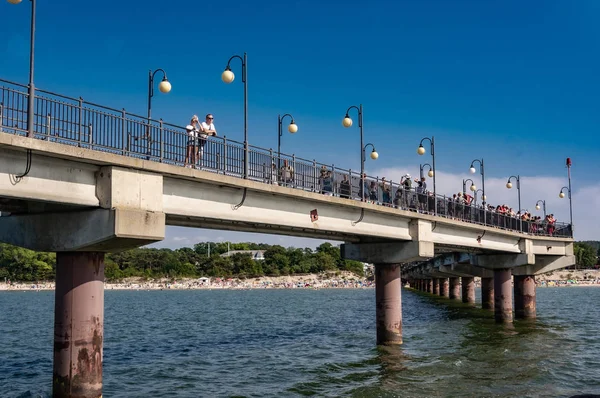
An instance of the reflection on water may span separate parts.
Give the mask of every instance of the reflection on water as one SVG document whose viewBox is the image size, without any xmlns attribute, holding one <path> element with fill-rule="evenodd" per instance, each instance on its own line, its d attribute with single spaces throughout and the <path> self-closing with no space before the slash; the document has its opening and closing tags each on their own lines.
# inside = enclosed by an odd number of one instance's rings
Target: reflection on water
<svg viewBox="0 0 600 398">
<path fill-rule="evenodd" d="M 403 290 L 403 345 L 376 347 L 374 290 L 330 290 L 308 291 L 277 290 L 245 291 L 170 291 L 156 292 L 106 291 L 104 366 L 104 396 L 142 397 L 255 396 L 450 397 L 564 397 L 600 391 L 600 342 L 597 336 L 600 313 L 595 306 L 600 300 L 600 288 L 538 288 L 538 320 L 496 325 L 491 312 L 441 298 Z M 52 361 L 53 292 L 0 293 L 0 395 L 10 397 L 49 396 Z"/>
</svg>

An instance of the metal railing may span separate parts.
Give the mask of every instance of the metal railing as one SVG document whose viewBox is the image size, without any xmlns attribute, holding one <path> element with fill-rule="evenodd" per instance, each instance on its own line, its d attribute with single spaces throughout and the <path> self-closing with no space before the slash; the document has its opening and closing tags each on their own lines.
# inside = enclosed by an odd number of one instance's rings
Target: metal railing
<svg viewBox="0 0 600 398">
<path fill-rule="evenodd" d="M 34 138 L 100 151 L 175 165 L 199 168 L 206 171 L 242 178 L 244 169 L 244 144 L 224 137 L 210 137 L 201 140 L 192 138 L 184 127 L 166 123 L 161 120 L 149 120 L 143 116 L 85 101 L 81 98 L 72 98 L 42 90 L 36 90 L 34 122 Z M 572 227 L 567 223 L 557 223 L 550 226 L 543 221 L 522 221 L 522 228 L 518 218 L 491 211 L 475 204 L 467 205 L 442 195 L 433 196 L 432 192 L 419 192 L 417 188 L 406 188 L 398 182 L 386 181 L 377 177 L 367 176 L 364 189 L 358 172 L 282 153 L 279 158 L 276 151 L 249 145 L 249 179 L 256 181 L 355 200 L 362 199 L 385 206 L 434 215 L 435 204 L 437 200 L 437 216 L 514 231 L 537 235 L 572 237 Z M 27 132 L 27 86 L 0 79 L 0 131 L 24 136 Z M 202 157 L 194 164 L 186 164 L 187 152 L 195 153 L 202 145 Z"/>
</svg>

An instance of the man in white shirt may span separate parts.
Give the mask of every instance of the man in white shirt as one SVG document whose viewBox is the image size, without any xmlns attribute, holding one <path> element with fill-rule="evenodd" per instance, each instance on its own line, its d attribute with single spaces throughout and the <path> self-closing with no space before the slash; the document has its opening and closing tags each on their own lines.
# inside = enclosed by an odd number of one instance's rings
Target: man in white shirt
<svg viewBox="0 0 600 398">
<path fill-rule="evenodd" d="M 201 123 L 201 131 L 199 137 L 200 137 L 199 141 L 200 159 L 200 164 L 202 164 L 202 159 L 204 152 L 204 147 L 206 143 L 207 136 L 216 136 L 217 134 L 215 127 L 213 123 L 214 118 L 212 114 L 207 114 L 205 121 Z"/>
</svg>

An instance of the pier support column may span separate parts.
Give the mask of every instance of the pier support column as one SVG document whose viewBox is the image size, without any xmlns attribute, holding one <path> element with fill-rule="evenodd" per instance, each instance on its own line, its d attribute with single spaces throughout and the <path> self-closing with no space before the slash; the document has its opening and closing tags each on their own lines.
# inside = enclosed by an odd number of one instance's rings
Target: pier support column
<svg viewBox="0 0 600 398">
<path fill-rule="evenodd" d="M 376 321 L 377 345 L 383 345 L 402 344 L 402 323 L 401 300 L 401 293 L 400 264 L 375 264 L 375 283 L 376 305 Z"/>
<path fill-rule="evenodd" d="M 452 299 L 460 299 L 460 291 L 459 278 L 457 277 L 453 277 L 449 278 L 449 298 Z"/>
<path fill-rule="evenodd" d="M 440 289 L 440 296 L 442 296 L 446 298 L 449 298 L 449 282 L 448 278 L 443 278 L 442 280 L 441 278 Z"/>
<path fill-rule="evenodd" d="M 494 270 L 494 313 L 496 322 L 501 323 L 507 323 L 512 322 L 513 318 L 512 309 L 512 301 L 511 270 L 509 269 L 501 269 L 497 270 Z"/>
<path fill-rule="evenodd" d="M 433 280 L 431 279 L 427 279 L 427 293 L 433 293 Z"/>
<path fill-rule="evenodd" d="M 434 280 L 433 278 L 433 294 L 439 296 L 440 294 L 440 280 L 439 278 L 435 278 Z"/>
<path fill-rule="evenodd" d="M 521 319 L 532 318 L 536 318 L 536 294 L 535 277 L 527 275 L 528 276 L 514 276 L 514 290 L 515 312 L 515 317 Z"/>
<path fill-rule="evenodd" d="M 56 270 L 55 306 L 53 371 L 53 398 L 97 398 L 102 396 L 103 332 L 104 304 L 104 253 L 94 252 L 58 252 L 56 258 L 57 262 Z"/>
<path fill-rule="evenodd" d="M 462 277 L 462 303 L 475 304 L 475 285 L 473 277 Z"/>
<path fill-rule="evenodd" d="M 482 309 L 494 310 L 494 278 L 481 278 L 481 295 Z"/>
</svg>

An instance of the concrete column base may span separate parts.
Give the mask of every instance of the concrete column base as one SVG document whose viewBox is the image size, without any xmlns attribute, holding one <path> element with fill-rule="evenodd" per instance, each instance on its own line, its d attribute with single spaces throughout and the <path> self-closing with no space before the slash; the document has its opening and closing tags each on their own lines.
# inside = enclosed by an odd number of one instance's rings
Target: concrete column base
<svg viewBox="0 0 600 398">
<path fill-rule="evenodd" d="M 442 296 L 446 298 L 449 298 L 449 282 L 448 278 L 443 278 L 442 280 L 441 278 L 440 289 L 440 296 Z"/>
<path fill-rule="evenodd" d="M 103 332 L 104 306 L 104 254 L 95 252 L 58 252 L 57 257 L 55 299 L 54 346 L 53 369 L 53 398 L 69 397 L 97 398 L 102 396 Z"/>
<path fill-rule="evenodd" d="M 514 276 L 514 290 L 515 312 L 515 317 L 520 319 L 535 318 L 536 316 L 536 295 L 535 276 Z"/>
<path fill-rule="evenodd" d="M 498 270 L 494 270 L 494 314 L 496 322 L 501 323 L 510 323 L 513 319 L 512 306 L 513 302 L 511 280 L 511 269 L 500 269 Z"/>
<path fill-rule="evenodd" d="M 475 305 L 475 285 L 473 277 L 462 277 L 462 302 Z"/>
<path fill-rule="evenodd" d="M 435 278 L 434 280 L 433 278 L 433 294 L 439 296 L 440 294 L 440 280 L 439 278 Z"/>
<path fill-rule="evenodd" d="M 459 300 L 460 298 L 460 289 L 459 278 L 457 277 L 453 277 L 449 278 L 449 298 Z"/>
<path fill-rule="evenodd" d="M 387 345 L 402 344 L 402 323 L 401 300 L 401 291 L 400 264 L 375 264 L 375 283 L 376 305 L 376 323 L 377 345 Z"/>
<path fill-rule="evenodd" d="M 481 295 L 482 309 L 493 310 L 494 308 L 494 278 L 481 278 Z"/>
</svg>

